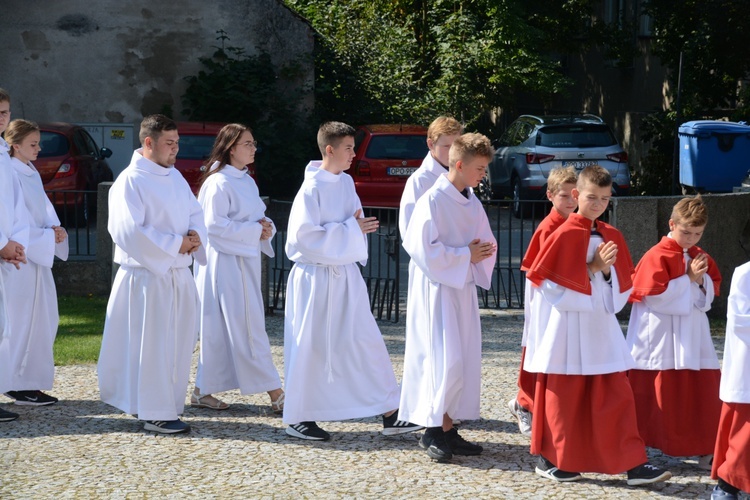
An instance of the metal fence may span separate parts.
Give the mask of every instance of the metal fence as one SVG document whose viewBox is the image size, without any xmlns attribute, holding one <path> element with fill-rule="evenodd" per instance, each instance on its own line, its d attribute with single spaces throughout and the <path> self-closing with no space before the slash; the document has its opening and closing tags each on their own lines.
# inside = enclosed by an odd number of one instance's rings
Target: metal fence
<svg viewBox="0 0 750 500">
<path fill-rule="evenodd" d="M 70 247 L 69 260 L 94 260 L 96 255 L 96 215 L 97 191 L 46 191 L 48 196 L 53 205 L 62 225 L 68 233 L 68 239 Z"/>
</svg>

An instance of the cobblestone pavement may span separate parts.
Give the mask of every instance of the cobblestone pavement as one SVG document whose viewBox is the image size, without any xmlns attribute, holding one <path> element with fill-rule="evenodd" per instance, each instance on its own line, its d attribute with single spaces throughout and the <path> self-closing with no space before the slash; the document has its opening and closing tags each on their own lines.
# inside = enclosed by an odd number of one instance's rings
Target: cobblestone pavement
<svg viewBox="0 0 750 500">
<path fill-rule="evenodd" d="M 696 457 L 679 460 L 649 449 L 652 463 L 670 468 L 674 476 L 671 481 L 647 487 L 627 487 L 624 475 L 611 476 L 588 474 L 578 483 L 559 484 L 536 476 L 527 438 L 518 433 L 517 425 L 507 410 L 506 401 L 515 395 L 522 317 L 518 312 L 482 311 L 484 334 L 482 420 L 462 424 L 461 435 L 484 446 L 484 454 L 474 457 L 457 457 L 449 464 L 435 464 L 417 447 L 418 433 L 393 437 L 382 436 L 380 418 L 326 423 L 323 427 L 333 434 L 331 442 L 313 443 L 287 437 L 280 418 L 271 413 L 267 394 L 244 396 L 233 390 L 220 396 L 233 406 L 224 412 L 186 407 L 184 418 L 194 429 L 189 435 L 164 436 L 142 431 L 142 424 L 99 401 L 95 365 L 59 367 L 52 393 L 62 400 L 57 405 L 37 408 L 7 405 L 8 400 L 1 396 L 3 407 L 21 413 L 18 421 L 0 424 L 0 498 L 340 498 L 344 497 L 453 498 L 709 498 L 713 483 L 706 472 L 696 468 Z M 399 379 L 402 370 L 404 322 L 397 324 L 380 322 Z M 267 324 L 279 371 L 282 367 L 282 316 L 269 317 Z"/>
</svg>

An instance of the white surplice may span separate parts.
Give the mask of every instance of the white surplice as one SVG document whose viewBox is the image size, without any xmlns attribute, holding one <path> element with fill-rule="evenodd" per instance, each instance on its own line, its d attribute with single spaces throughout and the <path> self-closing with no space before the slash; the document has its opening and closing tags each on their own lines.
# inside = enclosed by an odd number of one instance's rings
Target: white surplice
<svg viewBox="0 0 750 500">
<path fill-rule="evenodd" d="M 417 201 L 402 244 L 414 263 L 413 279 L 407 303 L 406 342 L 399 419 L 428 427 L 441 426 L 445 412 L 453 419 L 479 419 L 480 403 L 481 351 L 481 329 L 476 285 L 489 290 L 495 261 L 494 256 L 472 265 L 469 243 L 477 238 L 484 242 L 496 242 L 483 207 L 472 192 L 466 199 L 443 174 L 430 190 Z"/>
<path fill-rule="evenodd" d="M 611 269 L 611 283 L 606 282 L 601 272 L 595 273 L 591 281 L 591 296 L 564 287 L 549 280 L 544 280 L 538 288 L 538 294 L 531 303 L 531 312 L 524 365 L 523 369 L 529 372 L 568 375 L 594 375 L 621 372 L 635 367 L 634 362 L 615 314 L 625 306 L 631 289 L 621 292 L 617 272 L 614 265 Z M 587 262 L 591 262 L 596 248 L 604 241 L 600 236 L 592 235 L 588 247 Z"/>
<path fill-rule="evenodd" d="M 284 347 L 286 395 L 283 420 L 287 424 L 309 421 L 342 420 L 376 415 L 398 408 L 399 389 L 384 341 L 370 309 L 366 285 L 356 262 L 365 263 L 368 255 L 367 240 L 353 215 L 362 206 L 356 194 L 352 178 L 344 174 L 335 175 L 320 168 L 321 161 L 313 161 L 306 167 L 304 181 L 293 203 L 289 219 L 286 248 L 287 257 L 295 263 L 289 275 L 285 307 Z"/>
<path fill-rule="evenodd" d="M 727 307 L 727 320 L 722 372 L 720 387 L 720 399 L 727 403 L 737 403 L 750 404 L 750 262 L 736 268 L 732 277 Z"/>
<path fill-rule="evenodd" d="M 655 370 L 686 369 L 695 370 L 720 368 L 718 358 L 711 339 L 709 322 L 706 313 L 711 307 L 714 296 L 714 287 L 709 276 L 704 274 L 703 282 L 705 294 L 699 289 L 698 283 L 692 283 L 686 274 L 670 281 L 663 294 L 644 296 L 641 302 L 633 302 L 627 334 L 627 342 L 635 362 L 635 368 L 642 370 Z M 690 258 L 686 256 L 686 265 L 689 265 Z"/>
<path fill-rule="evenodd" d="M 21 186 L 12 166 L 9 154 L 9 146 L 0 136 L 0 248 L 4 248 L 10 241 L 14 241 L 28 248 L 29 226 L 28 228 L 28 213 L 25 207 Z M 11 273 L 17 272 L 14 265 L 0 260 L 0 394 L 13 389 L 11 384 L 12 376 L 12 367 L 10 349 L 11 323 L 8 314 L 8 302 L 11 292 L 5 283 L 6 277 Z"/>
<path fill-rule="evenodd" d="M 407 227 L 410 220 L 416 203 L 435 183 L 441 175 L 446 173 L 447 169 L 443 166 L 428 152 L 421 165 L 406 181 L 400 202 L 399 217 L 399 229 L 402 240 L 406 233 Z"/>
<path fill-rule="evenodd" d="M 209 239 L 206 243 L 207 265 L 194 265 L 195 278 L 201 303 L 200 330 L 200 355 L 196 379 L 196 385 L 204 395 L 240 388 L 242 395 L 270 391 L 281 387 L 280 377 L 273 363 L 269 340 L 265 328 L 265 318 L 261 285 L 261 253 L 274 257 L 271 239 L 276 232 L 274 225 L 271 238 L 261 241 L 262 226 L 259 221 L 265 218 L 265 204 L 261 199 L 255 182 L 247 173 L 247 169 L 239 170 L 229 164 L 207 178 L 200 189 L 198 199 L 203 209 Z M 217 163 L 211 168 L 219 168 Z"/>
<path fill-rule="evenodd" d="M 16 158 L 12 158 L 11 163 L 21 186 L 29 223 L 29 240 L 26 250 L 27 264 L 21 266 L 20 270 L 10 272 L 5 276 L 6 286 L 14 292 L 8 296 L 7 304 L 12 334 L 10 345 L 12 373 L 12 390 L 47 390 L 53 387 L 54 373 L 53 347 L 59 320 L 56 290 L 52 272 L 54 256 L 67 261 L 69 250 L 68 240 L 55 244 L 55 233 L 51 226 L 59 226 L 60 222 L 45 192 L 40 175 L 32 164 L 25 164 Z"/>
<path fill-rule="evenodd" d="M 120 266 L 109 299 L 98 368 L 100 393 L 103 401 L 143 420 L 175 420 L 184 408 L 189 377 L 191 356 L 197 338 L 199 305 L 197 291 L 189 266 L 193 260 L 205 265 L 206 257 L 204 244 L 192 255 L 178 253 L 185 235 L 191 230 L 196 231 L 205 245 L 207 236 L 201 208 L 180 172 L 173 168 L 165 168 L 147 159 L 137 149 L 129 166 L 118 176 L 109 193 L 109 214 L 108 229 L 116 246 L 114 260 Z"/>
</svg>

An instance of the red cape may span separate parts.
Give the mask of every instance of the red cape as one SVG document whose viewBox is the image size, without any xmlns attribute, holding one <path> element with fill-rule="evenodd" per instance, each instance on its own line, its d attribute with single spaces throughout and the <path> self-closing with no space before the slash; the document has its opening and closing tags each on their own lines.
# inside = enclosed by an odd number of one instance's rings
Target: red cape
<svg viewBox="0 0 750 500">
<path fill-rule="evenodd" d="M 565 222 L 566 218 L 561 215 L 554 207 L 549 214 L 541 222 L 534 233 L 528 247 L 522 262 L 521 271 L 528 271 L 536 258 L 542 246 L 548 237 Z"/>
<path fill-rule="evenodd" d="M 630 302 L 641 302 L 643 297 L 662 294 L 667 288 L 670 281 L 686 274 L 685 264 L 683 256 L 683 248 L 673 239 L 665 235 L 659 243 L 646 252 L 636 267 L 633 277 L 633 290 L 630 298 Z M 707 273 L 713 282 L 715 296 L 719 295 L 720 284 L 722 279 L 718 267 L 713 259 L 708 254 L 708 269 Z M 688 249 L 688 255 L 694 259 L 699 253 L 705 253 L 700 247 L 694 246 Z"/>
<path fill-rule="evenodd" d="M 591 221 L 575 212 L 546 240 L 527 274 L 527 278 L 538 286 L 546 279 L 571 290 L 589 295 L 592 293 L 586 262 L 586 257 L 591 235 Z M 596 220 L 596 227 L 605 242 L 612 241 L 618 246 L 618 252 L 614 267 L 617 273 L 621 294 L 632 288 L 633 263 L 627 245 L 622 234 L 614 226 Z"/>
</svg>

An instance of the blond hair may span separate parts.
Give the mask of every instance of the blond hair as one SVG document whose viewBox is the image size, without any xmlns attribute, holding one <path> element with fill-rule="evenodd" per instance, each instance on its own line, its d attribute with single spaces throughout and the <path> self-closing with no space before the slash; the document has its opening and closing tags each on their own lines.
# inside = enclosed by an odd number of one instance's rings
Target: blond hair
<svg viewBox="0 0 750 500">
<path fill-rule="evenodd" d="M 491 159 L 494 153 L 494 150 L 488 138 L 482 134 L 476 133 L 468 133 L 460 136 L 453 142 L 449 152 L 449 164 L 450 168 L 455 168 L 456 164 L 459 160 L 464 162 L 473 157 L 484 157 Z"/>
<path fill-rule="evenodd" d="M 547 182 L 547 190 L 553 194 L 560 190 L 563 184 L 576 184 L 577 180 L 575 169 L 572 167 L 559 167 L 550 171 Z"/>
<path fill-rule="evenodd" d="M 593 184 L 594 186 L 601 187 L 611 187 L 613 183 L 611 175 L 607 170 L 599 165 L 592 165 L 583 169 L 579 174 L 577 180 L 577 188 L 579 191 L 583 189 L 587 183 Z"/>
<path fill-rule="evenodd" d="M 463 125 L 459 121 L 452 117 L 445 116 L 441 116 L 432 121 L 428 128 L 427 134 L 427 138 L 435 142 L 443 135 L 458 135 L 463 133 L 464 129 Z"/>
<path fill-rule="evenodd" d="M 708 220 L 707 208 L 700 195 L 693 197 L 687 197 L 680 200 L 673 208 L 670 218 L 675 224 L 698 227 L 706 225 Z"/>
<path fill-rule="evenodd" d="M 28 135 L 34 132 L 39 132 L 39 126 L 34 122 L 22 119 L 17 119 L 12 121 L 11 121 L 6 130 L 4 136 L 6 141 L 10 146 L 21 143 Z M 9 153 L 12 157 L 15 150 L 11 147 Z"/>
</svg>

